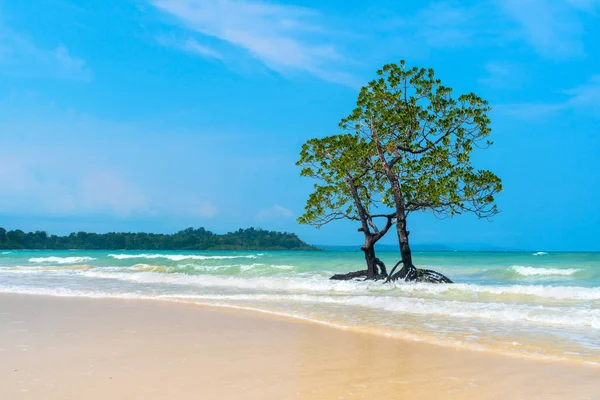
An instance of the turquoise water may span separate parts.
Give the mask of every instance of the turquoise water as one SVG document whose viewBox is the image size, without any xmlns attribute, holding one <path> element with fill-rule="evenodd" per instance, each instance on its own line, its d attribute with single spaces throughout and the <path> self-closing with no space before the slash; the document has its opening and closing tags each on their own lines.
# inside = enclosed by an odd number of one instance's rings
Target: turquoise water
<svg viewBox="0 0 600 400">
<path fill-rule="evenodd" d="M 0 251 L 0 293 L 14 293 L 105 298 L 134 298 L 195 303 L 248 309 L 298 318 L 341 328 L 482 351 L 500 352 L 518 356 L 569 360 L 596 364 L 600 363 L 600 253 L 518 253 L 416 252 L 414 256 L 416 265 L 444 273 L 457 283 L 450 285 L 329 281 L 330 275 L 364 268 L 361 252 L 224 252 L 72 251 Z M 379 257 L 390 267 L 397 261 L 397 253 L 379 253 Z"/>
</svg>

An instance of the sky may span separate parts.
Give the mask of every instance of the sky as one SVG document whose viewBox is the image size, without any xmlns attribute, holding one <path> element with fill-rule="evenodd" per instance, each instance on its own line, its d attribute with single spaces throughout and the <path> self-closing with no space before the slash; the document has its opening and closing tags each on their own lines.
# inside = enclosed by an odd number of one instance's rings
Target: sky
<svg viewBox="0 0 600 400">
<path fill-rule="evenodd" d="M 490 221 L 463 216 L 441 221 L 427 215 L 410 215 L 411 242 L 472 247 L 491 246 L 510 249 L 600 251 L 600 208 L 600 40 L 600 0 L 483 0 L 475 1 L 309 0 L 289 2 L 245 0 L 37 0 L 33 2 L 0 0 L 0 226 L 62 234 L 74 231 L 146 231 L 171 233 L 190 226 L 201 226 L 218 233 L 252 226 L 298 233 L 301 238 L 312 244 L 348 245 L 362 242 L 353 223 L 334 223 L 320 229 L 296 223 L 314 182 L 300 176 L 296 164 L 301 146 L 307 139 L 338 133 L 337 123 L 352 111 L 359 91 L 383 64 L 405 60 L 411 66 L 434 68 L 438 77 L 458 94 L 473 92 L 490 101 L 494 147 L 474 154 L 475 167 L 490 169 L 503 179 L 504 191 L 496 199 L 501 212 Z M 395 243 L 392 234 L 383 243 Z"/>
</svg>

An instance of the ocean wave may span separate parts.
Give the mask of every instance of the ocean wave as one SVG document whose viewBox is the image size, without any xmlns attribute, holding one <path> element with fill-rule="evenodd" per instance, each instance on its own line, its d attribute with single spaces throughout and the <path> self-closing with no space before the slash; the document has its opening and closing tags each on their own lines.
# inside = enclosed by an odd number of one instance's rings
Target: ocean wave
<svg viewBox="0 0 600 400">
<path fill-rule="evenodd" d="M 60 273 L 76 273 L 80 271 L 86 270 L 90 270 L 95 268 L 94 266 L 85 264 L 81 265 L 57 266 L 56 265 L 42 266 L 19 266 L 21 265 L 5 267 L 0 267 L 0 273 L 23 274 L 35 274 Z"/>
<path fill-rule="evenodd" d="M 532 254 L 535 256 L 545 255 L 549 255 L 548 254 L 547 252 L 540 251 Z"/>
<path fill-rule="evenodd" d="M 30 258 L 28 261 L 32 263 L 46 263 L 67 264 L 73 264 L 91 261 L 96 259 L 91 257 L 58 257 L 53 256 L 49 257 L 38 257 Z"/>
<path fill-rule="evenodd" d="M 6 251 L 1 253 L 2 255 L 6 255 L 12 253 L 10 251 Z"/>
<path fill-rule="evenodd" d="M 255 264 L 244 265 L 240 265 L 240 271 L 243 272 L 252 271 L 257 269 L 266 270 L 290 270 L 295 268 L 294 266 L 288 265 L 273 265 L 258 263 L 253 263 Z"/>
<path fill-rule="evenodd" d="M 554 275 L 563 276 L 570 276 L 582 270 L 580 269 L 570 268 L 566 269 L 552 268 L 532 267 L 515 265 L 510 267 L 510 271 L 511 270 L 520 275 L 525 276 L 550 276 Z"/>
<path fill-rule="evenodd" d="M 501 322 L 530 322 L 538 324 L 548 324 L 553 325 L 590 327 L 594 329 L 600 329 L 600 309 L 577 309 L 570 307 L 552 307 L 536 305 L 522 305 L 491 302 L 467 302 L 413 298 L 396 298 L 392 299 L 370 296 L 357 296 L 343 301 L 344 304 L 374 308 L 406 314 L 429 315 L 434 316 L 483 319 Z"/>
<path fill-rule="evenodd" d="M 0 287 L 0 293 L 5 293 L 65 297 L 72 297 L 102 299 L 102 298 L 121 299 L 155 300 L 179 303 L 187 303 L 191 302 L 201 305 L 256 312 L 263 314 L 272 315 L 304 321 L 339 329 L 380 335 L 418 342 L 425 342 L 445 346 L 468 348 L 479 351 L 484 350 L 486 346 L 482 346 L 452 338 L 441 338 L 421 332 L 417 334 L 409 332 L 397 331 L 392 331 L 388 329 L 372 328 L 333 321 L 323 317 L 299 312 L 283 311 L 245 304 L 231 304 L 230 299 L 224 296 L 186 295 L 150 295 L 130 292 L 118 293 L 97 292 L 86 290 L 27 288 L 6 288 Z M 523 356 L 519 353 L 506 353 L 512 355 Z"/>
<path fill-rule="evenodd" d="M 395 284 L 396 288 L 405 293 L 412 292 L 416 294 L 438 295 L 449 294 L 460 294 L 471 296 L 474 294 L 505 296 L 531 296 L 535 297 L 559 300 L 600 300 L 600 288 L 596 287 L 564 286 L 534 285 L 490 285 L 462 284 L 460 283 L 448 285 L 432 284 L 422 284 Z"/>
<path fill-rule="evenodd" d="M 153 259 L 162 258 L 172 260 L 170 261 L 194 260 L 212 260 L 235 259 L 245 258 L 250 259 L 254 259 L 258 258 L 264 254 L 260 253 L 259 254 L 243 255 L 216 255 L 212 256 L 202 255 L 169 254 L 109 254 L 108 257 L 121 260 L 124 259 L 140 259 L 138 258 Z"/>
<path fill-rule="evenodd" d="M 359 308 L 365 308 L 394 313 L 435 318 L 457 318 L 474 319 L 500 323 L 530 323 L 541 325 L 590 328 L 600 331 L 600 309 L 575 309 L 571 307 L 518 304 L 519 305 L 494 302 L 466 302 L 404 297 L 376 296 L 319 296 L 308 294 L 186 294 L 150 295 L 128 293 L 109 293 L 89 291 L 74 291 L 67 289 L 0 288 L 1 293 L 23 293 L 58 296 L 75 296 L 101 298 L 180 299 L 202 301 L 213 301 L 234 306 L 239 303 L 258 302 L 269 309 L 269 304 L 328 304 L 338 306 L 349 306 Z"/>
<path fill-rule="evenodd" d="M 111 279 L 148 284 L 170 284 L 203 287 L 276 291 L 278 292 L 339 293 L 356 294 L 373 293 L 382 294 L 437 297 L 444 296 L 454 298 L 462 296 L 470 299 L 474 295 L 496 295 L 500 299 L 504 296 L 529 296 L 560 300 L 600 300 L 600 288 L 596 287 L 529 285 L 508 285 L 446 284 L 406 283 L 398 282 L 391 284 L 385 284 L 377 282 L 331 281 L 323 277 L 317 276 L 299 278 L 295 277 L 256 276 L 252 277 L 212 275 L 190 275 L 178 273 L 166 274 L 151 272 L 129 273 L 119 273 L 105 272 L 96 269 L 80 272 L 86 276 L 92 278 Z"/>
<path fill-rule="evenodd" d="M 246 276 L 275 274 L 293 270 L 296 266 L 288 265 L 274 265 L 258 263 L 248 264 L 201 265 L 192 263 L 188 264 L 168 265 L 159 265 L 141 263 L 127 266 L 112 266 L 72 265 L 16 266 L 12 266 L 0 267 L 0 272 L 30 274 L 75 273 L 82 270 L 90 270 L 98 272 L 111 274 L 118 273 L 137 274 L 135 273 L 153 272 L 159 274 L 178 274 L 182 276 L 208 274 L 221 274 L 224 276 Z"/>
</svg>

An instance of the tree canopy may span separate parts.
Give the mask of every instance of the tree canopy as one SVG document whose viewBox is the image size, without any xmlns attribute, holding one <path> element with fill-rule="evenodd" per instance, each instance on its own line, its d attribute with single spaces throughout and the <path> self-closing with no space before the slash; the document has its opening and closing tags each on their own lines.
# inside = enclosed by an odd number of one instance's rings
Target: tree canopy
<svg viewBox="0 0 600 400">
<path fill-rule="evenodd" d="M 473 93 L 460 95 L 454 99 L 451 89 L 443 85 L 440 79 L 436 78 L 433 69 L 415 68 L 407 69 L 403 61 L 398 65 L 390 63 L 377 72 L 378 79 L 372 81 L 360 91 L 355 110 L 339 124 L 342 129 L 355 134 L 374 144 L 380 168 L 384 173 L 388 167 L 398 183 L 404 202 L 404 210 L 406 214 L 416 211 L 430 212 L 438 216 L 452 216 L 469 211 L 480 217 L 494 216 L 498 211 L 494 201 L 494 195 L 502 190 L 501 180 L 489 170 L 475 170 L 471 163 L 471 152 L 476 148 L 487 148 L 493 143 L 487 139 L 491 131 L 488 113 L 491 109 L 488 103 Z M 388 185 L 387 204 L 393 205 L 393 185 Z"/>
<path fill-rule="evenodd" d="M 314 185 L 314 191 L 309 195 L 304 214 L 298 218 L 300 223 L 309 224 L 319 227 L 332 221 L 340 219 L 346 219 L 359 221 L 370 216 L 371 209 L 377 205 L 376 195 L 381 188 L 377 186 L 378 182 L 372 176 L 371 153 L 368 143 L 362 138 L 349 134 L 325 137 L 320 139 L 311 139 L 303 145 L 297 165 L 302 167 L 301 176 L 310 177 L 317 181 Z"/>
</svg>

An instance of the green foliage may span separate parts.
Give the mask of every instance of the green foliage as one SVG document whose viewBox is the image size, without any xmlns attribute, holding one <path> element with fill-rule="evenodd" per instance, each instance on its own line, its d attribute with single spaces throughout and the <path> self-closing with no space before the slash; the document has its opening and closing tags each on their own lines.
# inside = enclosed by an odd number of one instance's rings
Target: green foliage
<svg viewBox="0 0 600 400">
<path fill-rule="evenodd" d="M 39 231 L 26 233 L 20 230 L 8 231 L 0 227 L 0 249 L 72 249 L 105 250 L 117 249 L 132 250 L 315 250 L 315 248 L 300 240 L 296 234 L 262 230 L 253 228 L 239 230 L 222 235 L 218 235 L 202 228 L 197 229 L 189 228 L 171 235 L 165 234 L 141 233 L 112 233 L 100 234 L 83 232 L 73 233 L 67 236 L 48 235 L 44 232 Z"/>
<path fill-rule="evenodd" d="M 473 93 L 453 97 L 451 89 L 442 85 L 432 69 L 406 68 L 404 61 L 398 65 L 390 63 L 377 72 L 378 77 L 361 90 L 355 110 L 339 124 L 342 129 L 372 145 L 373 168 L 381 174 L 387 172 L 388 186 L 383 201 L 391 207 L 394 203 L 393 187 L 395 182 L 399 185 L 402 199 L 402 210 L 406 215 L 414 211 L 427 211 L 439 216 L 450 216 L 470 211 L 480 217 L 490 217 L 498 212 L 493 196 L 502 190 L 500 179 L 490 171 L 479 171 L 472 168 L 470 154 L 475 147 L 485 148 L 493 144 L 486 139 L 490 133 L 490 121 L 487 115 L 490 110 L 488 103 Z"/>
<path fill-rule="evenodd" d="M 302 167 L 301 176 L 311 177 L 317 180 L 307 202 L 304 214 L 297 219 L 300 223 L 320 226 L 337 219 L 361 220 L 361 215 L 366 218 L 370 209 L 376 205 L 377 200 L 376 194 L 384 190 L 372 174 L 372 146 L 365 140 L 355 135 L 346 134 L 326 137 L 321 139 L 311 139 L 303 145 L 297 165 Z"/>
</svg>

